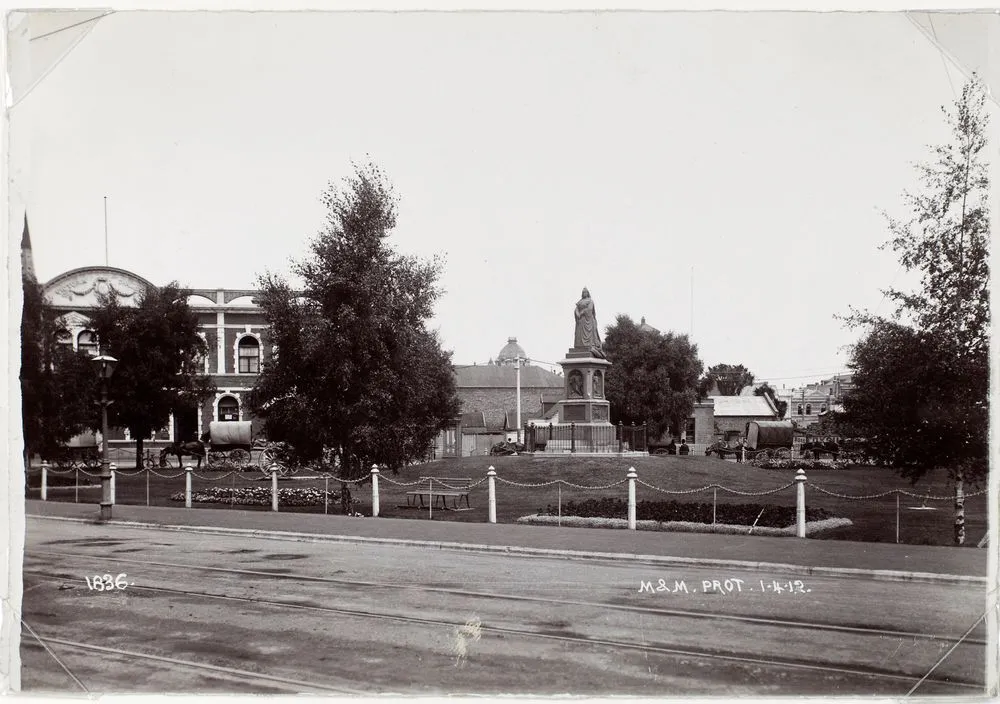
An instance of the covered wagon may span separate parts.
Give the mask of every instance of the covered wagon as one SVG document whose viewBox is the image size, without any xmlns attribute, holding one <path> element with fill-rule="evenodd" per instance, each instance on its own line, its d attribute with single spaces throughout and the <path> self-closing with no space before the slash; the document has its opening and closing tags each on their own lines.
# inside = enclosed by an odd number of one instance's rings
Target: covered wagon
<svg viewBox="0 0 1000 704">
<path fill-rule="evenodd" d="M 207 462 L 211 467 L 230 466 L 242 469 L 254 463 L 268 476 L 271 466 L 276 465 L 281 476 L 295 472 L 296 468 L 287 461 L 289 449 L 285 443 L 270 443 L 263 437 L 254 437 L 251 421 L 215 421 L 210 423 L 209 429 L 202 437 L 202 441 L 205 445 Z"/>
<path fill-rule="evenodd" d="M 253 446 L 252 425 L 251 421 L 214 421 L 209 424 L 209 429 L 202 437 L 202 441 L 206 446 L 206 459 L 209 466 L 216 466 L 228 464 L 238 467 L 244 467 L 250 463 Z"/>
<path fill-rule="evenodd" d="M 795 428 L 791 420 L 786 421 L 751 421 L 746 424 L 745 443 L 748 455 L 755 456 L 764 455 L 772 457 L 790 457 L 795 435 Z"/>
</svg>

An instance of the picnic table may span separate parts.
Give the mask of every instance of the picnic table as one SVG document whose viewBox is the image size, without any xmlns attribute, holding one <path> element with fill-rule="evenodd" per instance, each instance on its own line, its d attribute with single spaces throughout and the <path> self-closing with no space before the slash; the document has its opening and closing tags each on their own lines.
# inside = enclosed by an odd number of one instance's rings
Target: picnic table
<svg viewBox="0 0 1000 704">
<path fill-rule="evenodd" d="M 419 481 L 415 488 L 407 492 L 407 508 L 423 508 L 432 507 L 440 501 L 442 509 L 460 511 L 471 510 L 469 499 L 470 486 L 472 482 L 472 478 L 430 477 L 420 477 Z M 465 508 L 460 507 L 460 502 L 463 498 L 466 504 Z M 447 502 L 448 498 L 452 499 L 452 507 L 448 507 Z M 424 501 L 425 496 L 429 498 L 426 505 Z"/>
</svg>

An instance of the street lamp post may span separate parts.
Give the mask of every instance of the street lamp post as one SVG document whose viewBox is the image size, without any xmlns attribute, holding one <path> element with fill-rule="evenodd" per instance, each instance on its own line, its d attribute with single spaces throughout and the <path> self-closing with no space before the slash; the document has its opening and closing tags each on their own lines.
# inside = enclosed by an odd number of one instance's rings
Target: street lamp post
<svg viewBox="0 0 1000 704">
<path fill-rule="evenodd" d="M 111 475 L 110 460 L 108 454 L 108 423 L 107 408 L 113 402 L 108 400 L 107 391 L 108 382 L 113 374 L 117 359 L 110 356 L 101 354 L 92 360 L 99 365 L 99 375 L 101 386 L 101 398 L 99 403 L 102 409 L 102 441 L 101 480 L 102 495 L 100 505 L 100 520 L 105 521 L 112 519 Z"/>
<path fill-rule="evenodd" d="M 516 402 L 517 442 L 521 443 L 521 387 L 520 382 L 521 358 L 519 354 L 515 359 L 516 377 Z"/>
</svg>

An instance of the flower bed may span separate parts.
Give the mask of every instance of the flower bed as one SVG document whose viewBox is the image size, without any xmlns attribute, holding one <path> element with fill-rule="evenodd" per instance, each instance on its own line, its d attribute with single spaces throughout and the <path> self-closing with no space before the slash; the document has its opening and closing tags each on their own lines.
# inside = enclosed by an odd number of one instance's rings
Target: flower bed
<svg viewBox="0 0 1000 704">
<path fill-rule="evenodd" d="M 784 528 L 796 522 L 796 508 L 766 504 L 730 504 L 720 503 L 715 506 L 714 519 L 715 524 L 728 524 L 751 527 L 756 521 L 758 527 Z M 639 501 L 636 506 L 636 519 L 660 523 L 673 522 L 700 524 L 713 524 L 713 505 L 709 503 L 687 503 L 675 501 Z M 626 519 L 628 509 L 626 500 L 615 498 L 602 498 L 564 504 L 561 511 L 563 519 L 569 516 L 585 518 Z M 806 522 L 833 518 L 832 514 L 821 508 L 806 508 Z M 549 505 L 545 511 L 539 510 L 538 516 L 556 516 L 557 510 Z"/>
<path fill-rule="evenodd" d="M 272 499 L 271 487 L 244 487 L 243 488 L 213 487 L 192 492 L 192 501 L 199 503 L 221 503 L 243 505 L 271 505 Z M 278 503 L 285 506 L 315 506 L 324 504 L 324 490 L 309 488 L 278 488 Z M 325 498 L 329 504 L 340 500 L 340 493 L 330 490 Z M 170 500 L 182 502 L 186 500 L 184 491 L 171 494 Z"/>
<path fill-rule="evenodd" d="M 637 520 L 636 525 L 637 530 L 674 532 L 719 533 L 726 534 L 748 534 L 781 537 L 794 536 L 796 532 L 795 524 L 783 527 L 738 525 L 719 523 L 715 524 L 698 522 Z M 519 518 L 517 523 L 540 525 L 557 525 L 573 527 L 628 529 L 628 519 L 614 518 L 602 518 L 571 516 L 532 515 Z M 834 529 L 852 526 L 850 519 L 835 517 L 806 523 L 806 536 L 814 536 Z"/>
<path fill-rule="evenodd" d="M 746 464 L 763 469 L 818 470 L 841 469 L 846 469 L 850 467 L 851 463 L 839 460 L 779 459 L 772 459 L 758 458 L 760 459 L 747 460 Z"/>
</svg>

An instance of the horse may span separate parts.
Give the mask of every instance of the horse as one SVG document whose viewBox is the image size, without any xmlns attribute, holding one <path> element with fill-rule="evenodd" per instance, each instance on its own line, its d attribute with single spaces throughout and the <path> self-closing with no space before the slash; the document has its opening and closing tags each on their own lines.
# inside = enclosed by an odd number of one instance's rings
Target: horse
<svg viewBox="0 0 1000 704">
<path fill-rule="evenodd" d="M 160 467 L 165 467 L 169 455 L 177 456 L 179 467 L 182 467 L 182 457 L 187 456 L 196 457 L 198 462 L 196 468 L 200 469 L 203 460 L 206 456 L 206 450 L 204 444 L 198 441 L 183 442 L 177 441 L 161 450 L 159 459 Z"/>
<path fill-rule="evenodd" d="M 804 457 L 812 456 L 817 458 L 822 454 L 828 454 L 836 461 L 840 453 L 840 446 L 835 442 L 830 441 L 828 442 L 808 442 L 803 444 L 800 449 Z"/>
</svg>

